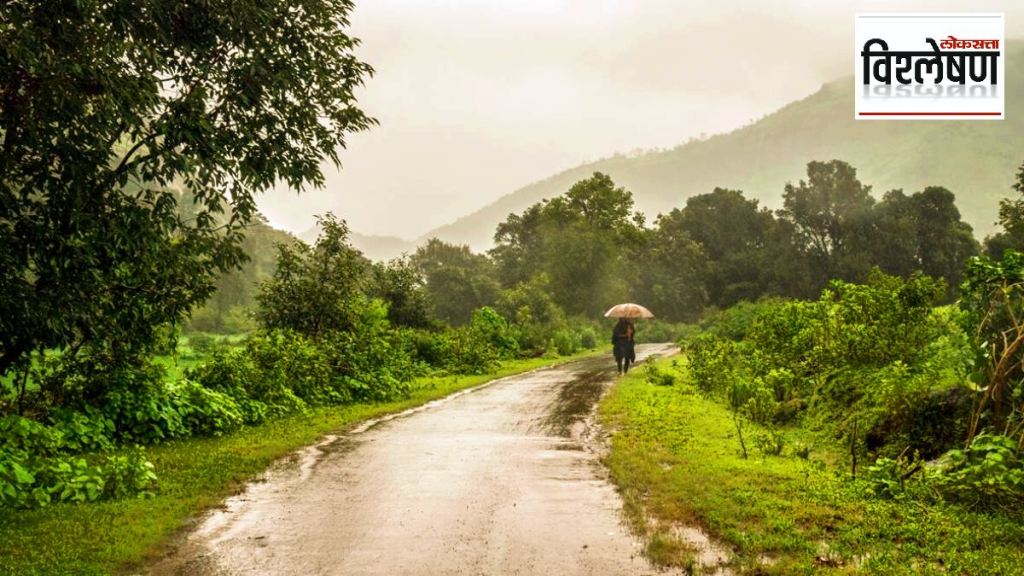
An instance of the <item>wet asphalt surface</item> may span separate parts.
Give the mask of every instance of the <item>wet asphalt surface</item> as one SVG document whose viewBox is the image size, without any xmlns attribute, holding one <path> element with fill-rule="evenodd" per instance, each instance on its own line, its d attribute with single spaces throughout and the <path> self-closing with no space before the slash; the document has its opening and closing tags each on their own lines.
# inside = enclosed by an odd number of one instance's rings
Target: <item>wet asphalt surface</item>
<svg viewBox="0 0 1024 576">
<path fill-rule="evenodd" d="M 356 429 L 303 450 L 207 516 L 172 553 L 148 571 L 160 575 L 612 575 L 657 574 L 641 555 L 642 544 L 632 537 L 620 518 L 621 503 L 598 461 L 601 441 L 592 420 L 594 405 L 616 376 L 611 355 L 507 378 Z M 638 358 L 675 351 L 671 345 L 638 346 Z"/>
</svg>

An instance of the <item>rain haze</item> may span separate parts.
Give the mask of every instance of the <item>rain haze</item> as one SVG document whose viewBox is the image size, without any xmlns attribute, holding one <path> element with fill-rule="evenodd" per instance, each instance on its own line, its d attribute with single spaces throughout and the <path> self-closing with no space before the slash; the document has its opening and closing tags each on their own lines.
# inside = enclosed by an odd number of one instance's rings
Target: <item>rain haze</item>
<svg viewBox="0 0 1024 576">
<path fill-rule="evenodd" d="M 1005 12 L 1008 38 L 1023 34 L 1021 2 L 971 2 L 822 1 L 814 0 L 691 2 L 672 0 L 376 0 L 357 3 L 351 30 L 362 42 L 359 55 L 377 70 L 359 96 L 361 104 L 381 125 L 351 137 L 341 170 L 326 166 L 326 187 L 299 194 L 282 187 L 261 198 L 261 209 L 273 225 L 299 233 L 312 227 L 315 214 L 332 211 L 360 233 L 415 238 L 487 204 L 520 187 L 586 161 L 630 151 L 673 147 L 693 137 L 732 130 L 815 91 L 822 83 L 852 73 L 853 14 L 872 11 Z"/>
</svg>

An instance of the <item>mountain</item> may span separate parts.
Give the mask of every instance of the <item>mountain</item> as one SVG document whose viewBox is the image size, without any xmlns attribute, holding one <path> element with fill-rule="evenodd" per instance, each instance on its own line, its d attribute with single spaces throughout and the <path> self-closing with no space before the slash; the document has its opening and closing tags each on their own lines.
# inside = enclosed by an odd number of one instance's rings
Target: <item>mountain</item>
<svg viewBox="0 0 1024 576">
<path fill-rule="evenodd" d="M 513 212 L 520 212 L 540 200 L 563 194 L 572 184 L 596 171 L 608 173 L 617 183 L 632 191 L 638 208 L 651 216 L 685 205 L 685 198 L 710 191 L 717 186 L 741 190 L 770 208 L 780 207 L 784 184 L 804 178 L 806 164 L 812 160 L 843 159 L 857 168 L 860 181 L 872 185 L 876 198 L 892 188 L 901 188 L 909 193 L 931 185 L 945 186 L 956 194 L 958 207 L 980 238 L 994 230 L 999 200 L 1013 193 L 1010 188 L 1018 167 L 1024 162 L 1024 49 L 1010 42 L 1006 57 L 1006 120 L 997 121 L 854 121 L 854 85 L 853 76 L 823 85 L 819 91 L 733 132 L 683 144 L 673 149 L 627 157 L 620 155 L 575 167 L 518 190 L 477 211 L 425 234 L 418 242 L 434 237 L 451 242 L 467 244 L 478 250 L 490 248 L 495 226 Z"/>
<path fill-rule="evenodd" d="M 405 253 L 411 253 L 415 251 L 418 244 L 412 241 L 392 236 L 368 235 L 353 232 L 350 236 L 352 245 L 370 259 L 376 261 L 384 261 L 399 257 Z"/>
<path fill-rule="evenodd" d="M 351 244 L 368 258 L 375 261 L 386 261 L 400 256 L 405 253 L 411 253 L 415 251 L 419 243 L 393 236 L 369 235 L 362 234 L 354 231 L 350 231 L 349 238 Z M 299 239 L 312 245 L 316 240 L 320 230 L 315 226 L 297 235 Z"/>
</svg>

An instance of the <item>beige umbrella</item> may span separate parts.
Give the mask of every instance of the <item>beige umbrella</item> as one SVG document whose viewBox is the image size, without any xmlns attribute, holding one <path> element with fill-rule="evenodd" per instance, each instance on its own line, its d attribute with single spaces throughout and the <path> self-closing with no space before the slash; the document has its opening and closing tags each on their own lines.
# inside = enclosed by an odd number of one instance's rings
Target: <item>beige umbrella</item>
<svg viewBox="0 0 1024 576">
<path fill-rule="evenodd" d="M 654 315 L 646 308 L 640 305 L 632 303 L 625 303 L 614 306 L 605 313 L 604 317 L 615 318 L 625 318 L 629 319 L 642 318 L 653 318 Z"/>
</svg>

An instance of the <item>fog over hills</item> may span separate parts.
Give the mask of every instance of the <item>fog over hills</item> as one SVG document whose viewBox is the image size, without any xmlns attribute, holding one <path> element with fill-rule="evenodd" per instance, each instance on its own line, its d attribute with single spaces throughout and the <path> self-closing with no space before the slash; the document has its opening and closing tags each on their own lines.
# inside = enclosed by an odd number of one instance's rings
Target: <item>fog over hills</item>
<svg viewBox="0 0 1024 576">
<path fill-rule="evenodd" d="M 354 231 L 350 231 L 349 239 L 353 247 L 359 250 L 366 256 L 372 260 L 379 261 L 388 260 L 400 256 L 404 253 L 412 253 L 417 249 L 418 242 L 392 236 L 368 235 Z M 315 243 L 320 230 L 316 226 L 296 235 L 301 240 L 310 244 Z"/>
<path fill-rule="evenodd" d="M 1002 121 L 858 121 L 854 119 L 854 89 L 852 76 L 827 83 L 817 91 L 737 130 L 700 140 L 691 140 L 670 150 L 616 156 L 577 166 L 509 193 L 489 205 L 411 241 L 389 236 L 353 235 L 353 243 L 373 259 L 386 259 L 414 250 L 416 246 L 432 237 L 482 250 L 490 248 L 495 227 L 511 213 L 521 211 L 540 200 L 563 194 L 572 184 L 598 170 L 610 174 L 615 181 L 633 192 L 638 207 L 650 217 L 684 205 L 687 197 L 711 191 L 716 186 L 738 189 L 770 208 L 779 208 L 784 185 L 804 177 L 807 161 L 838 158 L 854 164 L 862 181 L 872 186 L 876 198 L 893 188 L 901 188 L 909 193 L 931 185 L 942 185 L 955 192 L 959 208 L 980 239 L 994 230 L 999 199 L 1010 195 L 1014 175 L 1024 159 L 1024 48 L 1011 48 L 1007 54 L 1006 119 Z M 300 236 L 312 241 L 314 230 Z"/>
<path fill-rule="evenodd" d="M 784 185 L 803 178 L 807 161 L 839 158 L 854 164 L 862 181 L 872 185 L 876 198 L 893 187 L 915 192 L 929 185 L 943 185 L 954 192 L 963 215 L 980 238 L 993 231 L 999 199 L 1008 196 L 1016 169 L 1024 159 L 1024 50 L 1016 49 L 1007 53 L 1006 121 L 858 121 L 854 119 L 854 89 L 852 76 L 826 84 L 817 92 L 740 129 L 698 141 L 692 141 L 668 151 L 649 153 L 633 157 L 619 156 L 582 165 L 520 189 L 475 212 L 428 233 L 419 240 L 435 237 L 451 242 L 468 244 L 478 250 L 490 247 L 495 226 L 511 212 L 518 212 L 538 201 L 564 193 L 572 183 L 596 171 L 609 173 L 616 182 L 633 192 L 638 207 L 651 217 L 684 204 L 687 197 L 711 191 L 716 186 L 734 188 L 772 208 L 779 207 Z"/>
</svg>

